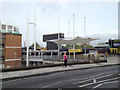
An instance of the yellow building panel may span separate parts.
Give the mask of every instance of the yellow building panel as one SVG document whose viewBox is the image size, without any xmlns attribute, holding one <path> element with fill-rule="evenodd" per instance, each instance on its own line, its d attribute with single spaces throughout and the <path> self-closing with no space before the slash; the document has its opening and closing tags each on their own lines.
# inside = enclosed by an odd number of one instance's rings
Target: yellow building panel
<svg viewBox="0 0 120 90">
<path fill-rule="evenodd" d="M 82 49 L 75 49 L 75 52 L 82 52 Z M 69 52 L 72 53 L 73 53 L 74 50 L 73 49 L 69 49 Z"/>
</svg>

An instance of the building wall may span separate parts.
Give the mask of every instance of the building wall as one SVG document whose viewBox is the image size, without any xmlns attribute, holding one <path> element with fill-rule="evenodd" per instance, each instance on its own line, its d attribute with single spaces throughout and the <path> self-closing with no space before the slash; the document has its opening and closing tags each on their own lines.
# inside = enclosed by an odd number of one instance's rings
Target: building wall
<svg viewBox="0 0 120 90">
<path fill-rule="evenodd" d="M 51 34 L 43 35 L 43 42 L 46 42 L 47 40 L 58 39 L 58 33 L 54 34 Z M 52 42 L 47 42 L 47 50 L 57 50 L 58 49 L 58 45 Z M 59 33 L 59 38 L 64 38 L 64 33 Z"/>
<path fill-rule="evenodd" d="M 22 45 L 21 47 L 22 43 L 21 44 L 22 40 L 22 35 L 20 34 L 5 34 L 5 38 L 4 45 L 5 49 L 4 50 L 4 55 L 5 61 L 4 66 L 5 68 L 9 68 L 20 67 L 21 65 L 22 50 Z"/>
<path fill-rule="evenodd" d="M 20 67 L 21 65 L 21 60 L 16 60 L 14 61 L 5 61 L 5 66 L 3 67 L 7 68 L 11 68 Z"/>
<path fill-rule="evenodd" d="M 5 48 L 5 59 L 17 59 L 21 58 L 21 52 L 22 54 L 21 48 Z M 15 53 L 16 53 L 16 54 L 15 55 Z"/>
<path fill-rule="evenodd" d="M 21 38 L 22 40 L 21 35 L 13 34 L 6 34 L 5 37 L 5 46 L 10 46 L 21 47 Z"/>
</svg>

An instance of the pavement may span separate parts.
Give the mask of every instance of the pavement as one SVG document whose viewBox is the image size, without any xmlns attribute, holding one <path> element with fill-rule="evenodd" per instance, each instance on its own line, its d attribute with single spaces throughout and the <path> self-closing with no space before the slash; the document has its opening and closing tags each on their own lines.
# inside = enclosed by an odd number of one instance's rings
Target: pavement
<svg viewBox="0 0 120 90">
<path fill-rule="evenodd" d="M 113 55 L 109 56 L 108 57 L 108 62 L 100 63 L 85 64 L 70 65 L 67 67 L 66 68 L 62 66 L 52 67 L 41 68 L 28 70 L 17 71 L 5 72 L 1 73 L 3 72 L 0 73 L 0 77 L 2 80 L 6 80 L 15 79 L 27 77 L 38 75 L 42 75 L 51 73 L 60 72 L 66 71 L 77 70 L 86 69 L 99 67 L 110 66 L 118 64 L 120 64 L 118 61 L 118 57 L 116 54 L 115 56 Z"/>
</svg>

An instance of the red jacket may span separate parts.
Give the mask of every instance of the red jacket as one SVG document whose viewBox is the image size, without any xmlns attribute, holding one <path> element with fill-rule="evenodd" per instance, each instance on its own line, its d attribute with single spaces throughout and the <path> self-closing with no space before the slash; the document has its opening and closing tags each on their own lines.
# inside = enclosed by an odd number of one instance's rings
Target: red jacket
<svg viewBox="0 0 120 90">
<path fill-rule="evenodd" d="M 68 60 L 67 55 L 64 55 L 64 61 L 67 61 Z"/>
</svg>

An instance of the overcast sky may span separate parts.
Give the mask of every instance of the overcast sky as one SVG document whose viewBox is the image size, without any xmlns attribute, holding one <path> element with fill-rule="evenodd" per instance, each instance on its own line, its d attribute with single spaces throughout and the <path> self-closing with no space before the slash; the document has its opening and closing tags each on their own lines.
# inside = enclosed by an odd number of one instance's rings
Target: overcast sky
<svg viewBox="0 0 120 90">
<path fill-rule="evenodd" d="M 6 23 L 18 26 L 19 28 L 19 30 L 22 35 L 22 42 L 26 41 L 26 37 L 27 21 L 27 10 L 29 10 L 30 21 L 32 22 L 34 19 L 34 10 L 36 10 L 37 28 L 36 34 L 37 42 L 39 42 L 41 46 L 45 46 L 45 43 L 43 43 L 42 39 L 43 34 L 48 34 L 57 33 L 58 31 L 58 18 L 59 20 L 59 30 L 60 32 L 65 34 L 65 37 L 69 37 L 68 36 L 72 37 L 73 35 L 73 12 L 75 15 L 75 36 L 78 36 L 83 37 L 84 35 L 84 17 L 86 17 L 86 33 L 87 37 L 97 38 L 101 38 L 93 44 L 97 44 L 98 42 L 102 42 L 106 41 L 110 38 L 115 39 L 113 38 L 118 38 L 118 3 L 116 2 L 59 2 L 55 1 L 57 2 L 15 2 L 17 3 L 12 2 L 8 3 L 9 2 L 0 3 L 0 17 L 2 21 L 2 23 Z M 34 29 L 32 25 L 30 25 L 30 44 L 33 43 L 33 38 L 34 36 L 33 31 Z M 70 20 L 70 34 L 69 36 L 68 27 L 68 23 Z"/>
</svg>

